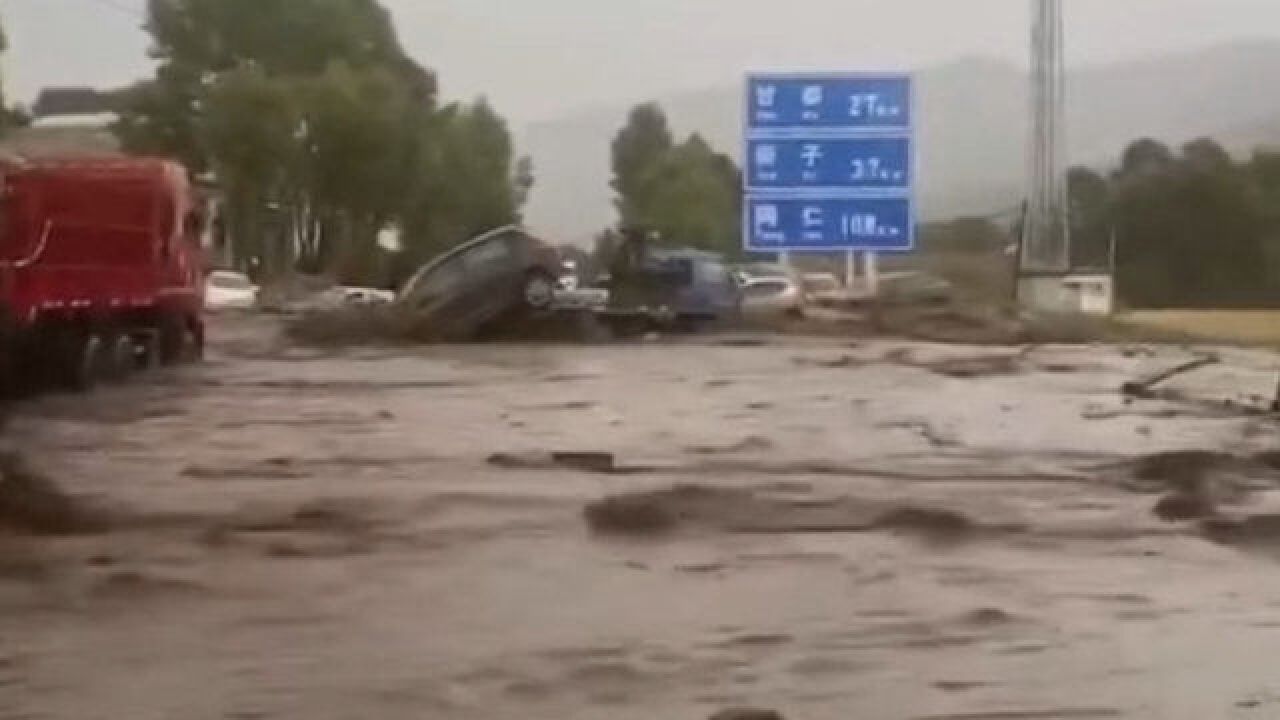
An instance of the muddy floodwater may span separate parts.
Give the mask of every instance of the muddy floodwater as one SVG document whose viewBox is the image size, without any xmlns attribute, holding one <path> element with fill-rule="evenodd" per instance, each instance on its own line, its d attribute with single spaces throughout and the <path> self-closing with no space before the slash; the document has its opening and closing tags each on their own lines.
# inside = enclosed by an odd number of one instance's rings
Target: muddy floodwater
<svg viewBox="0 0 1280 720">
<path fill-rule="evenodd" d="M 20 406 L 4 433 L 38 471 L 104 515 L 108 528 L 55 538 L 13 532 L 0 537 L 0 717 L 51 720 L 388 720 L 411 719 L 702 720 L 730 706 L 771 707 L 791 720 L 1207 719 L 1280 717 L 1280 515 L 1280 424 L 1255 411 L 1273 391 L 1280 358 L 1260 352 L 1222 351 L 1221 362 L 1169 380 L 1153 398 L 1125 400 L 1123 383 L 1188 360 L 1188 349 L 1104 347 L 978 348 L 867 341 L 718 337 L 621 345 L 487 346 L 319 351 L 281 347 L 269 319 L 223 318 L 208 362 L 81 398 L 47 397 Z"/>
</svg>

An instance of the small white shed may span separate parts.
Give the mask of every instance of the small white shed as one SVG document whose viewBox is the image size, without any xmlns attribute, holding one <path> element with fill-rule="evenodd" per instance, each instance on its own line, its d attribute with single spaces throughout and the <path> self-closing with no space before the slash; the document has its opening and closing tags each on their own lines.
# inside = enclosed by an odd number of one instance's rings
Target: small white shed
<svg viewBox="0 0 1280 720">
<path fill-rule="evenodd" d="M 1062 278 L 1063 286 L 1073 310 L 1085 315 L 1106 317 L 1113 314 L 1115 305 L 1114 279 L 1112 275 L 1103 273 L 1083 273 L 1068 275 Z"/>
</svg>

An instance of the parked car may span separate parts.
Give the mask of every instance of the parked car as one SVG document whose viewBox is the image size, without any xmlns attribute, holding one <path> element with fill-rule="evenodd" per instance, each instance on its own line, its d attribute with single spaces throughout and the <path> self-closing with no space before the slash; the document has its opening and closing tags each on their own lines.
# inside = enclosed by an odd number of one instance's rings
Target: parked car
<svg viewBox="0 0 1280 720">
<path fill-rule="evenodd" d="M 554 305 L 561 265 L 555 249 L 518 227 L 508 226 L 485 233 L 438 257 L 421 268 L 404 287 L 395 302 L 414 317 L 422 332 L 445 339 L 468 339 L 474 337 L 490 324 L 514 313 L 549 311 Z"/>
<path fill-rule="evenodd" d="M 206 278 L 205 303 L 208 309 L 246 309 L 254 307 L 257 301 L 258 288 L 245 274 L 229 271 L 214 271 Z"/>
<path fill-rule="evenodd" d="M 762 277 L 748 279 L 742 288 L 743 298 L 743 312 L 750 315 L 782 314 L 796 316 L 803 315 L 805 304 L 804 293 L 798 283 L 788 276 Z"/>
<path fill-rule="evenodd" d="M 347 304 L 362 305 L 381 305 L 390 303 L 395 300 L 395 293 L 374 288 L 360 287 L 343 287 L 338 289 L 341 294 L 341 301 Z"/>
</svg>

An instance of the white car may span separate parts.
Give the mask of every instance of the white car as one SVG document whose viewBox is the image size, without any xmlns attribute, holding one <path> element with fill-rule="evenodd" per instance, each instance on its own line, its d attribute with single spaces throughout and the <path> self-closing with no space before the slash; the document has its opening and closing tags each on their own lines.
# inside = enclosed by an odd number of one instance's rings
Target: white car
<svg viewBox="0 0 1280 720">
<path fill-rule="evenodd" d="M 581 287 L 573 289 L 557 289 L 555 293 L 555 307 L 559 309 L 572 310 L 586 309 L 591 310 L 602 310 L 608 305 L 610 297 L 609 290 L 602 288 Z"/>
<path fill-rule="evenodd" d="M 213 310 L 224 309 L 246 309 L 253 308 L 257 301 L 258 287 L 243 273 L 228 271 L 211 272 L 206 281 L 205 298 L 206 307 Z"/>
<path fill-rule="evenodd" d="M 336 289 L 341 296 L 341 301 L 346 304 L 365 305 L 374 305 L 389 304 L 395 300 L 395 294 L 389 291 L 363 287 L 343 287 Z"/>
<path fill-rule="evenodd" d="M 741 284 L 743 313 L 759 315 L 774 314 L 803 315 L 805 304 L 804 292 L 796 281 L 786 275 L 774 277 L 750 277 Z"/>
</svg>

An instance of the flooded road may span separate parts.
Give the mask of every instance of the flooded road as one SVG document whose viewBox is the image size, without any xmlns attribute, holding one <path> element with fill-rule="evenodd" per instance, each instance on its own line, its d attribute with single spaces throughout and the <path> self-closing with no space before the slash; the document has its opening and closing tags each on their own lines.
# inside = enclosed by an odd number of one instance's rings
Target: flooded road
<svg viewBox="0 0 1280 720">
<path fill-rule="evenodd" d="M 1280 523 L 1280 478 L 1268 453 L 1280 449 L 1280 424 L 1238 409 L 1271 394 L 1278 359 L 1261 352 L 1227 351 L 1220 364 L 1169 381 L 1174 398 L 1125 401 L 1121 384 L 1188 358 L 1182 349 L 1066 348 L 991 349 L 785 338 L 600 346 L 487 346 L 323 352 L 279 347 L 268 320 L 222 319 L 209 362 L 83 398 L 46 397 L 23 407 L 6 431 L 39 471 L 108 514 L 110 531 L 68 538 L 0 537 L 0 717 L 62 720 L 455 718 L 696 719 L 736 706 L 773 707 L 792 720 L 997 720 L 1079 718 L 1265 718 L 1280 715 L 1280 683 L 1273 663 L 1280 640 Z M 1168 523 L 1152 511 L 1169 493 L 1204 494 L 1211 510 Z"/>
</svg>

